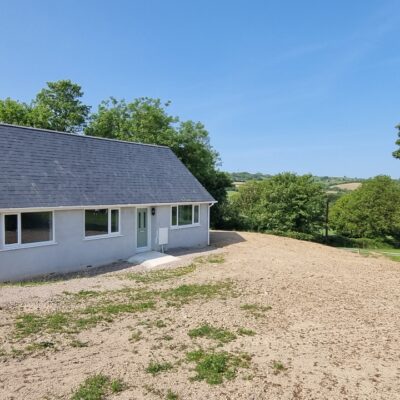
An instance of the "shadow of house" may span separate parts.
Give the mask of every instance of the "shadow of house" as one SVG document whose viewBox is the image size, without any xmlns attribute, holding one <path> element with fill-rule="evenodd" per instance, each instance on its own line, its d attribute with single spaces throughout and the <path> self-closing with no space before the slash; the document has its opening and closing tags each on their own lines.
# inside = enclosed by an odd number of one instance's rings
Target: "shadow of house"
<svg viewBox="0 0 400 400">
<path fill-rule="evenodd" d="M 233 231 L 210 231 L 210 245 L 219 248 L 228 246 L 234 244 L 244 242 L 246 241 L 240 233 Z"/>
</svg>

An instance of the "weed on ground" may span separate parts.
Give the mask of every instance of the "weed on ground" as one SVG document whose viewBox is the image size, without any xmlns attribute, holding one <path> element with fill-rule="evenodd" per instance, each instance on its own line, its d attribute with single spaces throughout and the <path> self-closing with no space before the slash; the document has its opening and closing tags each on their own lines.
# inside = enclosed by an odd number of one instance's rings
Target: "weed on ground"
<svg viewBox="0 0 400 400">
<path fill-rule="evenodd" d="M 239 368 L 249 368 L 251 357 L 245 353 L 237 355 L 238 354 L 229 353 L 225 351 L 217 352 L 206 352 L 201 349 L 186 353 L 187 361 L 196 363 L 195 369 L 196 375 L 190 379 L 197 381 L 206 381 L 209 385 L 214 385 L 223 383 L 224 379 L 231 380 L 235 378 Z"/>
<path fill-rule="evenodd" d="M 266 306 L 255 304 L 244 304 L 240 306 L 241 309 L 258 318 L 259 317 L 264 317 L 266 312 L 272 309 L 272 307 L 270 306 Z"/>
<path fill-rule="evenodd" d="M 100 374 L 89 377 L 85 380 L 72 395 L 71 400 L 100 400 L 104 398 L 104 396 L 114 393 L 119 393 L 124 389 L 124 385 L 122 381 L 118 379 L 113 379 L 113 381 L 110 377 Z"/>
<path fill-rule="evenodd" d="M 188 332 L 188 335 L 193 338 L 199 337 L 203 337 L 215 340 L 221 343 L 227 343 L 236 339 L 236 335 L 228 330 L 222 328 L 218 328 L 207 324 L 205 324 L 197 328 L 193 329 Z"/>
</svg>

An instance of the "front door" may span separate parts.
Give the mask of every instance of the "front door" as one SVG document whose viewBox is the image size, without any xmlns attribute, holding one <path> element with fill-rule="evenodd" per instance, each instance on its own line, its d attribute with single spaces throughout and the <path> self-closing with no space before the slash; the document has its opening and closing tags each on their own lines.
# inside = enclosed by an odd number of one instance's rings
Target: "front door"
<svg viewBox="0 0 400 400">
<path fill-rule="evenodd" d="M 137 247 L 138 249 L 143 248 L 147 248 L 148 246 L 148 209 L 146 208 L 138 208 L 137 211 Z"/>
</svg>

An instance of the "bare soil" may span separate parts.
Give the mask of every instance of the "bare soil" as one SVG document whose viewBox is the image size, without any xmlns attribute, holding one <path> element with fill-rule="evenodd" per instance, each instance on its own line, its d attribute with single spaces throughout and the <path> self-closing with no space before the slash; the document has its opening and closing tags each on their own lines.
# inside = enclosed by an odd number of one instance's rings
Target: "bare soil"
<svg viewBox="0 0 400 400">
<path fill-rule="evenodd" d="M 100 373 L 125 383 L 123 392 L 107 395 L 111 399 L 166 399 L 170 389 L 170 399 L 400 399 L 400 264 L 384 258 L 367 257 L 316 244 L 255 233 L 215 232 L 211 235 L 215 249 L 208 253 L 183 255 L 178 265 L 168 266 L 174 268 L 189 265 L 197 256 L 193 270 L 148 282 L 129 279 L 126 274 L 141 268 L 124 265 L 82 277 L 69 277 L 64 281 L 32 286 L 0 286 L 0 399 L 67 399 L 87 377 Z M 78 314 L 86 306 L 133 301 L 131 297 L 123 297 L 136 290 L 140 293 L 151 293 L 155 307 L 137 312 L 121 312 L 77 332 L 42 330 L 21 336 L 16 323 L 18 316 L 28 313 L 45 316 L 56 312 Z M 193 380 L 195 363 L 188 361 L 186 353 L 199 348 L 212 352 L 226 351 L 230 354 L 247 354 L 251 359 L 247 368 L 239 366 L 235 369 L 236 375 L 212 385 L 203 380 Z M 172 290 L 183 285 L 212 285 L 227 281 L 232 287 L 227 292 L 202 295 L 181 301 L 166 295 Z M 212 339 L 190 337 L 187 332 L 204 324 L 226 329 L 235 334 L 237 338 L 224 344 Z M 170 364 L 173 368 L 154 375 L 145 371 L 151 361 Z M 240 335 L 240 329 L 252 330 L 254 335 Z M 208 254 L 220 256 L 216 263 Z"/>
</svg>

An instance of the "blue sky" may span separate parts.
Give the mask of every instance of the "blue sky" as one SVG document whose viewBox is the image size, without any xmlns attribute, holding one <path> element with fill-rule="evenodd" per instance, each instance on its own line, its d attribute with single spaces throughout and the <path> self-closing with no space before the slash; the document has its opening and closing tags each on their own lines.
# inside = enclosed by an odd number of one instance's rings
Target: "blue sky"
<svg viewBox="0 0 400 400">
<path fill-rule="evenodd" d="M 368 177 L 383 173 L 400 178 L 400 161 L 391 157 L 397 132 L 394 127 L 400 120 L 400 1 L 371 0 L 333 1 L 214 1 L 159 0 L 131 1 L 70 0 L 66 1 L 14 1 L 0 2 L 0 98 L 9 97 L 28 102 L 49 81 L 68 78 L 80 84 L 85 92 L 84 101 L 93 107 L 110 95 L 129 100 L 143 95 L 172 101 L 171 112 L 179 117 L 203 122 L 210 133 L 213 146 L 220 152 L 224 170 L 274 173 L 284 171 L 322 175 Z"/>
</svg>

